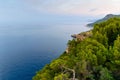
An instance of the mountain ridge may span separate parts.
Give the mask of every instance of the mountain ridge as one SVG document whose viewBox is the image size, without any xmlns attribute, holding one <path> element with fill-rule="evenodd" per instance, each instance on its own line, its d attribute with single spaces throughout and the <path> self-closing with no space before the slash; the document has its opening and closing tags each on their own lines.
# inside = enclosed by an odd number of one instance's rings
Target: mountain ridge
<svg viewBox="0 0 120 80">
<path fill-rule="evenodd" d="M 93 24 L 97 24 L 105 21 L 111 18 L 116 17 L 120 17 L 120 15 L 111 14 L 107 14 L 104 18 L 98 20 L 92 23 L 87 24 L 88 27 L 93 27 L 95 25 Z"/>
</svg>

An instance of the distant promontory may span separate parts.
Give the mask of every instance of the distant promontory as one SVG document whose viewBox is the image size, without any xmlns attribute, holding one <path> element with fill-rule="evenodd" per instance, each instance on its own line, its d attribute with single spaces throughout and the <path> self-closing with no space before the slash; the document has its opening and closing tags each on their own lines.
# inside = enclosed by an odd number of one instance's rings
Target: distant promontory
<svg viewBox="0 0 120 80">
<path fill-rule="evenodd" d="M 87 24 L 88 27 L 93 27 L 94 24 L 99 24 L 97 23 L 103 22 L 111 18 L 116 17 L 120 17 L 120 15 L 108 14 L 103 18 L 98 20 L 92 23 Z"/>
</svg>

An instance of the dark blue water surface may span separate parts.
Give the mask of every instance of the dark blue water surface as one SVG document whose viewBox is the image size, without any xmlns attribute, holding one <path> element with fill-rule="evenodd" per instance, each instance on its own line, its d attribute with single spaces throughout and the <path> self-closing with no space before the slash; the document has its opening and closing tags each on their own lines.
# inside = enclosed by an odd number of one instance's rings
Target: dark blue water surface
<svg viewBox="0 0 120 80">
<path fill-rule="evenodd" d="M 70 35 L 76 33 L 77 33 L 88 30 L 90 28 L 88 28 L 83 25 L 84 23 L 83 24 L 71 25 L 18 25 L 4 25 L 0 26 L 0 80 L 31 80 L 34 75 L 35 75 L 36 71 L 40 70 L 45 64 L 50 63 L 51 60 L 56 58 L 65 50 L 66 46 L 68 40 L 71 39 Z"/>
</svg>

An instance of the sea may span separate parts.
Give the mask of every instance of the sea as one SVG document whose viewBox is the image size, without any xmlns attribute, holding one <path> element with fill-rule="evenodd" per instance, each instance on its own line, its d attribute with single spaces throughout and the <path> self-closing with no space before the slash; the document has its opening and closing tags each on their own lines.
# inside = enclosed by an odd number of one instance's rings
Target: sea
<svg viewBox="0 0 120 80">
<path fill-rule="evenodd" d="M 32 78 L 36 73 L 38 70 L 42 69 L 45 65 L 50 63 L 53 59 L 55 59 L 61 55 L 65 50 L 67 46 L 67 42 L 72 39 L 71 36 L 73 34 L 77 34 L 91 29 L 88 27 L 86 27 L 86 22 L 84 23 L 85 22 L 78 24 L 36 24 L 38 25 L 31 24 L 27 25 L 29 24 L 10 25 L 4 24 L 6 25 L 0 25 L 0 80 L 32 80 Z"/>
</svg>

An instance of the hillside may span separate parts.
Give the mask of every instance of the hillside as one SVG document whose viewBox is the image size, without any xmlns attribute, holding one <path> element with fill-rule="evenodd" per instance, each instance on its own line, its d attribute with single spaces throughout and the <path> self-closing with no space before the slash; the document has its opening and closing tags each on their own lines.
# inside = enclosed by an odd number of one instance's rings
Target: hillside
<svg viewBox="0 0 120 80">
<path fill-rule="evenodd" d="M 38 71 L 34 77 L 33 76 L 33 80 L 120 80 L 120 35 L 120 19 L 118 18 L 110 18 L 110 19 L 104 22 L 94 25 L 94 28 L 90 31 L 84 32 L 77 35 L 73 35 L 73 40 L 70 40 L 68 43 L 68 49 L 67 53 L 66 51 L 58 58 L 54 60 L 49 64 L 46 65 L 42 70 Z"/>
<path fill-rule="evenodd" d="M 93 27 L 93 25 L 107 20 L 114 17 L 120 17 L 120 15 L 109 14 L 108 13 L 105 17 L 92 23 L 86 25 L 89 27 Z"/>
</svg>

